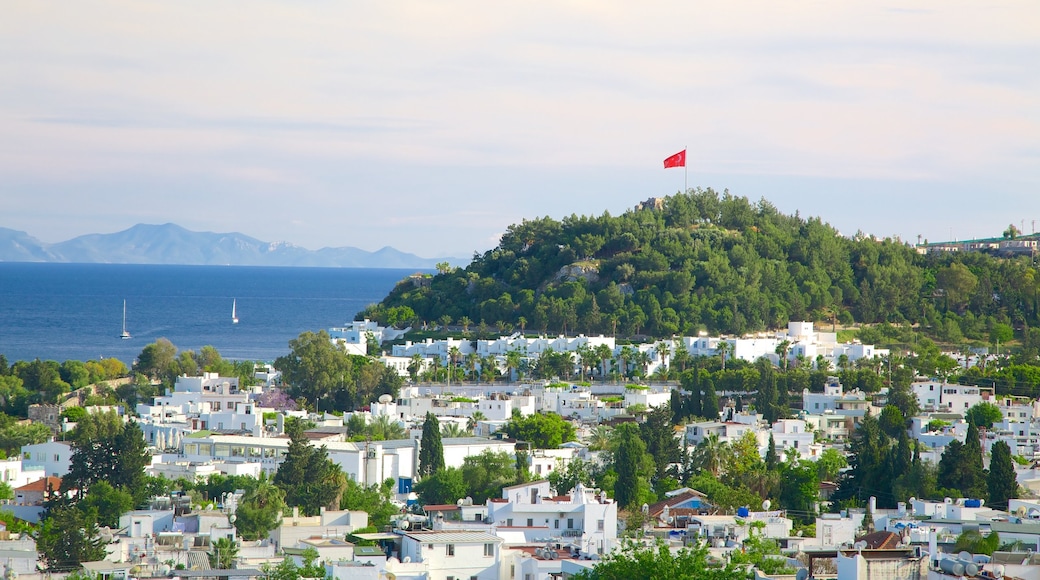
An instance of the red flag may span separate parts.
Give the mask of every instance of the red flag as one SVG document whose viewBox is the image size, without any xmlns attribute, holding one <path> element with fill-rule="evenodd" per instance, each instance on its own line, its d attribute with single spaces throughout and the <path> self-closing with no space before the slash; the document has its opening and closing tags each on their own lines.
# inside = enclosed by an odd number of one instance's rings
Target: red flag
<svg viewBox="0 0 1040 580">
<path fill-rule="evenodd" d="M 686 163 L 686 149 L 669 157 L 664 160 L 664 168 L 685 167 Z"/>
</svg>

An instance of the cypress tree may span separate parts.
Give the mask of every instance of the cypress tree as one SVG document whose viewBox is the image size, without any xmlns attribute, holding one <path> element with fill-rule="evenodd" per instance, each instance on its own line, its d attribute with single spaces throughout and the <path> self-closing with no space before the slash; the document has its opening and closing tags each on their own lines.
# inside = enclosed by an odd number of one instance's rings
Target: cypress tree
<svg viewBox="0 0 1040 580">
<path fill-rule="evenodd" d="M 774 436 L 772 432 L 770 432 L 768 447 L 766 456 L 765 457 L 766 468 L 771 471 L 776 469 L 779 463 L 779 460 L 776 448 Z"/>
<path fill-rule="evenodd" d="M 702 415 L 710 420 L 715 421 L 719 419 L 719 403 L 713 382 L 709 377 L 704 380 L 704 393 L 702 401 Z"/>
<path fill-rule="evenodd" d="M 964 462 L 963 466 L 965 477 L 963 491 L 965 497 L 976 498 L 984 497 L 987 492 L 986 480 L 983 463 L 983 455 L 978 427 L 973 424 L 969 424 L 964 447 Z"/>
<path fill-rule="evenodd" d="M 431 475 L 444 468 L 445 464 L 438 418 L 428 411 L 425 419 L 420 446 L 419 459 L 419 476 L 426 476 Z"/>
<path fill-rule="evenodd" d="M 1017 481 L 1015 468 L 1010 449 L 1007 443 L 1003 441 L 998 441 L 992 447 L 990 467 L 987 482 L 989 493 L 988 504 L 996 509 L 1006 510 L 1008 506 L 1008 499 L 1017 498 Z"/>
<path fill-rule="evenodd" d="M 678 425 L 682 423 L 684 418 L 684 407 L 681 394 L 679 389 L 675 389 L 671 391 L 670 398 L 670 405 L 672 424 L 674 425 Z"/>
<path fill-rule="evenodd" d="M 909 438 L 905 430 L 899 432 L 898 443 L 894 450 L 895 453 L 892 464 L 893 477 L 897 478 L 907 473 L 912 465 L 914 455 L 911 449 Z"/>
<path fill-rule="evenodd" d="M 618 447 L 615 456 L 615 470 L 617 474 L 617 479 L 615 485 L 615 498 L 621 508 L 630 508 L 638 498 L 639 480 L 646 453 L 646 447 L 640 436 L 639 428 L 633 423 L 625 423 L 617 427 Z"/>
</svg>

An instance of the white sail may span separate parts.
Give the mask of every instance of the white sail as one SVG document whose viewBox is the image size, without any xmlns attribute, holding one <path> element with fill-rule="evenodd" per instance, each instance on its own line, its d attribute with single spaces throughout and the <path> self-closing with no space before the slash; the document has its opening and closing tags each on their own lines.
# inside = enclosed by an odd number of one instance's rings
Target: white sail
<svg viewBox="0 0 1040 580">
<path fill-rule="evenodd" d="M 126 302 L 124 298 L 123 305 L 123 317 L 121 337 L 124 340 L 130 339 L 131 337 L 130 333 L 126 330 Z"/>
<path fill-rule="evenodd" d="M 232 322 L 233 324 L 237 324 L 239 322 L 239 318 L 237 316 L 237 299 L 233 299 L 232 316 Z"/>
</svg>

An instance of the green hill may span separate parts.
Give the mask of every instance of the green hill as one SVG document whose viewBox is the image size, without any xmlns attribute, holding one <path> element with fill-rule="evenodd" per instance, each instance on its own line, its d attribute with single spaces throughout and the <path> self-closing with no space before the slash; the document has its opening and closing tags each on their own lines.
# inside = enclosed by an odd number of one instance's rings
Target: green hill
<svg viewBox="0 0 1040 580">
<path fill-rule="evenodd" d="M 858 234 L 849 239 L 821 220 L 781 214 L 766 199 L 757 202 L 708 189 L 667 197 L 617 216 L 572 216 L 559 220 L 543 217 L 511 226 L 494 249 L 476 257 L 466 269 L 444 269 L 437 276 L 404 280 L 381 302 L 358 315 L 388 323 L 449 318 L 456 323 L 568 333 L 668 336 L 705 330 L 712 333 L 741 333 L 785 326 L 789 320 L 920 324 L 936 337 L 953 342 L 986 337 L 994 324 L 1037 325 L 1040 293 L 1036 271 L 1028 258 L 1006 259 L 980 254 L 919 255 L 910 244 Z"/>
</svg>

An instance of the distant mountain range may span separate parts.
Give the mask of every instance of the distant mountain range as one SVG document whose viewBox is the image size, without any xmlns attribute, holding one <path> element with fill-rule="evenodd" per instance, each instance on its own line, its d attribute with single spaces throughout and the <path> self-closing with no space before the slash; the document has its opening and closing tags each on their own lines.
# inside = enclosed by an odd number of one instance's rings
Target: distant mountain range
<svg viewBox="0 0 1040 580">
<path fill-rule="evenodd" d="M 433 269 L 436 263 L 445 261 L 458 266 L 467 262 L 454 258 L 423 258 L 388 246 L 371 253 L 354 247 L 324 248 L 314 251 L 285 242 L 266 242 L 238 233 L 193 232 L 172 223 L 160 225 L 138 224 L 126 230 L 110 234 L 87 234 L 60 243 L 46 244 L 24 232 L 0 227 L 0 262 L 39 262 L 216 265 L 323 267 L 404 268 Z"/>
</svg>

